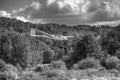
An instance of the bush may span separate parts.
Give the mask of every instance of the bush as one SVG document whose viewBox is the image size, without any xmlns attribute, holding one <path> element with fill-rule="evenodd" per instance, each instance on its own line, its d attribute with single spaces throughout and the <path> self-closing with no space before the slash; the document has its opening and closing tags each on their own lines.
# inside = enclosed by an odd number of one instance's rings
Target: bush
<svg viewBox="0 0 120 80">
<path fill-rule="evenodd" d="M 88 59 L 84 59 L 79 62 L 73 66 L 73 68 L 80 69 L 85 69 L 92 68 L 96 68 L 100 67 L 100 61 L 93 58 L 86 58 Z"/>
<path fill-rule="evenodd" d="M 3 70 L 5 68 L 6 64 L 1 58 L 0 60 L 0 70 Z"/>
<path fill-rule="evenodd" d="M 51 52 L 47 51 L 46 51 L 44 52 L 43 53 L 43 60 L 44 58 L 43 63 L 45 64 L 50 63 L 52 58 L 52 56 Z"/>
<path fill-rule="evenodd" d="M 20 73 L 21 71 L 22 73 L 23 69 L 20 65 L 21 64 L 17 64 L 16 67 Z"/>
<path fill-rule="evenodd" d="M 118 65 L 120 61 L 116 56 L 110 56 L 112 57 L 108 57 L 105 61 L 105 67 L 106 69 L 110 69 L 117 68 Z"/>
<path fill-rule="evenodd" d="M 55 61 L 51 62 L 52 66 L 52 68 L 59 69 L 66 69 L 66 67 L 64 61 L 58 60 L 59 61 Z"/>
<path fill-rule="evenodd" d="M 15 80 L 19 79 L 19 73 L 16 67 L 10 64 L 6 64 L 5 68 L 4 66 L 4 71 L 2 72 L 0 72 L 2 75 L 0 75 L 0 80 Z"/>
<path fill-rule="evenodd" d="M 34 70 L 36 72 L 40 72 L 49 70 L 50 66 L 50 64 L 38 64 Z"/>
</svg>

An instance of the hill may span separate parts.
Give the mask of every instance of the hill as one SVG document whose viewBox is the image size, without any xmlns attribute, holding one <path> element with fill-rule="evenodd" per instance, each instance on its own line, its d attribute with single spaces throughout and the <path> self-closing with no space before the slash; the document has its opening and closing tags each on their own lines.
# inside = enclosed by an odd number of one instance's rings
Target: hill
<svg viewBox="0 0 120 80">
<path fill-rule="evenodd" d="M 100 69 L 98 68 L 103 67 L 107 70 L 108 69 L 116 69 L 119 73 L 120 67 L 119 65 L 120 61 L 120 54 L 119 56 L 120 50 L 120 25 L 119 25 L 115 27 L 102 25 L 97 26 L 93 25 L 93 26 L 89 25 L 85 25 L 69 26 L 63 24 L 63 25 L 48 23 L 50 24 L 33 24 L 28 22 L 24 22 L 14 19 L 0 17 L 0 70 L 1 72 L 5 70 L 5 72 L 7 67 L 11 68 L 7 70 L 17 69 L 16 68 L 21 70 L 19 72 L 23 75 L 27 76 L 28 73 L 35 77 L 35 75 L 40 75 L 36 72 L 40 70 L 44 70 L 41 72 L 43 73 L 39 72 L 43 79 L 43 75 L 55 76 L 59 76 L 67 75 L 67 72 L 71 74 L 70 78 L 73 73 L 69 72 L 72 70 L 80 70 L 92 68 L 95 69 Z M 62 36 L 63 37 L 67 37 L 65 36 L 73 36 L 75 37 L 65 40 L 60 40 Z M 35 36 L 31 36 L 31 29 L 35 29 L 36 31 Z M 35 72 L 31 72 L 25 70 L 29 68 L 33 69 L 29 71 L 34 71 L 33 67 L 34 69 L 35 67 Z M 44 35 L 48 37 L 37 37 L 37 35 Z M 79 71 L 72 71 L 78 75 Z M 65 76 L 64 77 L 65 79 L 69 79 Z M 105 72 L 108 73 L 110 72 Z"/>
</svg>

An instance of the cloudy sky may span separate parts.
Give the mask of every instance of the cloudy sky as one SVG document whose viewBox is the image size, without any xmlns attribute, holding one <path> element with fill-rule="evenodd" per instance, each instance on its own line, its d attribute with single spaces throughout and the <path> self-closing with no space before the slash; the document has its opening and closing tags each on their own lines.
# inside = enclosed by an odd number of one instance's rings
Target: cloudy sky
<svg viewBox="0 0 120 80">
<path fill-rule="evenodd" d="M 27 21 L 35 23 L 55 23 L 71 25 L 86 24 L 116 24 L 120 22 L 120 0 L 0 0 L 0 16 L 8 17 L 13 18 L 15 18 L 21 20 L 25 22 Z"/>
</svg>

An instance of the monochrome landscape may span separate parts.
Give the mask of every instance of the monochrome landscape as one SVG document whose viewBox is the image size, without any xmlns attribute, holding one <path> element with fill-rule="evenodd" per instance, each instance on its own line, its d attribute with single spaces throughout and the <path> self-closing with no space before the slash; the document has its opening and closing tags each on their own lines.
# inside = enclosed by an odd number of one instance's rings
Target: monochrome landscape
<svg viewBox="0 0 120 80">
<path fill-rule="evenodd" d="M 0 80 L 120 80 L 120 0 L 0 0 Z"/>
</svg>

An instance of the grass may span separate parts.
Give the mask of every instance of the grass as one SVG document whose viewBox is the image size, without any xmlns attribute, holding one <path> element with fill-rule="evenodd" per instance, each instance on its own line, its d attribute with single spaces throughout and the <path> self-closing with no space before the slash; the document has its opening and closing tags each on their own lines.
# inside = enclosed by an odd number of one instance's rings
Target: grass
<svg viewBox="0 0 120 80">
<path fill-rule="evenodd" d="M 98 69 L 77 70 L 77 71 L 73 70 L 72 71 L 71 70 L 69 74 L 73 77 L 71 78 L 72 80 L 120 80 L 120 76 L 119 76 L 120 74 L 118 72 L 114 72 L 114 71 L 108 71 L 109 70 L 99 71 Z M 111 72 L 113 72 L 112 74 Z M 118 74 L 117 73 L 118 73 Z M 117 75 L 116 75 L 117 74 Z"/>
<path fill-rule="evenodd" d="M 46 69 L 42 71 L 37 71 L 37 72 L 31 69 L 30 71 L 22 71 L 24 72 L 20 74 L 22 75 L 18 75 L 19 77 L 20 78 L 16 80 L 120 80 L 120 73 L 119 71 L 115 69 L 109 70 L 107 70 L 101 67 L 101 68 L 96 69 L 92 69 L 88 68 L 90 69 L 78 70 L 71 69 L 71 70 L 64 69 L 54 68 Z"/>
</svg>

